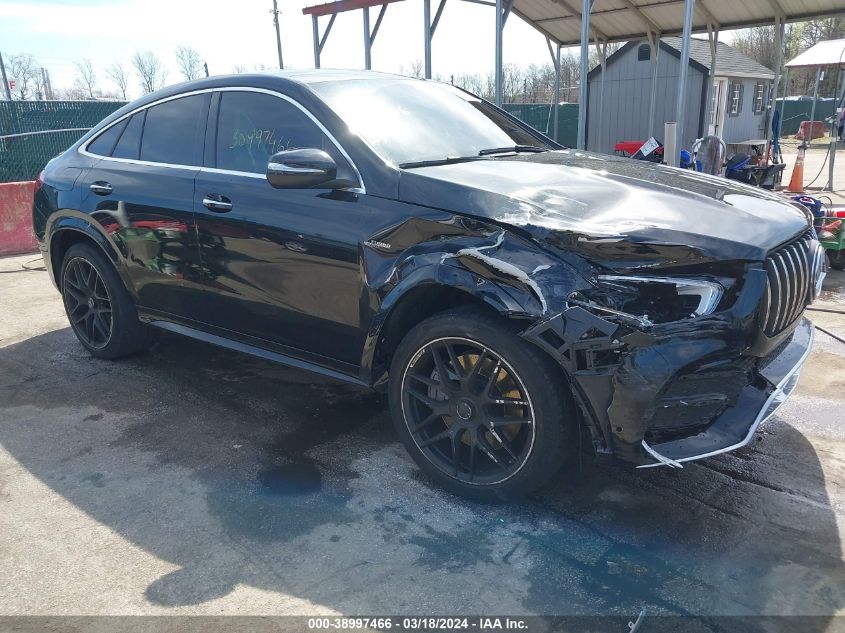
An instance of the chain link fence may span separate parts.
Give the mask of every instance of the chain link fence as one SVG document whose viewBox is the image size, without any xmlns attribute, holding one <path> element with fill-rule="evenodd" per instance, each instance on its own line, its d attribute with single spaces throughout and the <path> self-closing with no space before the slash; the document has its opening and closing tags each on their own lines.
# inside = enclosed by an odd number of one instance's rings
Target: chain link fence
<svg viewBox="0 0 845 633">
<path fill-rule="evenodd" d="M 796 99 L 787 99 L 785 103 L 782 98 L 777 100 L 777 107 L 782 109 L 782 114 L 781 136 L 791 136 L 797 133 L 802 122 L 810 120 L 810 116 L 813 110 L 813 97 L 801 97 Z M 832 98 L 817 98 L 814 119 L 818 121 L 823 121 L 834 114 L 836 100 Z"/>
<path fill-rule="evenodd" d="M 552 139 L 554 135 L 553 106 L 549 104 L 523 103 L 502 104 L 504 109 L 524 122 Z M 558 133 L 556 141 L 567 146 L 574 147 L 577 142 L 578 114 L 578 104 L 559 104 L 558 109 Z"/>
<path fill-rule="evenodd" d="M 66 149 L 79 139 L 85 132 L 111 113 L 123 106 L 126 102 L 102 101 L 2 101 L 0 105 L 0 182 L 10 182 L 34 180 L 49 160 Z"/>
</svg>

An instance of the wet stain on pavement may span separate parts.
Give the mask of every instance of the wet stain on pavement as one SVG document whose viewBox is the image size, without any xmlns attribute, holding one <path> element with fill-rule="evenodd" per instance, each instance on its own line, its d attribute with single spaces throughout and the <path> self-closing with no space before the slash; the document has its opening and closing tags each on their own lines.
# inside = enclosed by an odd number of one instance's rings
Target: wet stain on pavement
<svg viewBox="0 0 845 633">
<path fill-rule="evenodd" d="M 291 495 L 298 496 L 316 493 L 321 490 L 322 477 L 316 463 L 302 460 L 298 463 L 287 464 L 258 472 L 259 491 L 263 494 L 272 496 L 279 495 Z"/>
</svg>

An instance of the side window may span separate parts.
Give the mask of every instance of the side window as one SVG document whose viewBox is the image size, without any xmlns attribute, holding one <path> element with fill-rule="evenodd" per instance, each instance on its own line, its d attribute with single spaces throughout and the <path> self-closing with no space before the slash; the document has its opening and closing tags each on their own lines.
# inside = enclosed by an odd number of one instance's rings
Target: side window
<svg viewBox="0 0 845 633">
<path fill-rule="evenodd" d="M 206 95 L 202 94 L 175 99 L 153 106 L 147 109 L 140 151 L 140 160 L 163 163 L 201 166 L 205 125 L 204 106 Z"/>
<path fill-rule="evenodd" d="M 122 121 L 112 126 L 96 137 L 94 141 L 88 144 L 87 151 L 100 156 L 110 156 L 120 136 L 128 122 L 129 118 L 127 118 Z"/>
<path fill-rule="evenodd" d="M 741 81 L 735 80 L 731 82 L 727 107 L 729 116 L 738 116 L 742 110 L 743 92 L 744 87 Z"/>
<path fill-rule="evenodd" d="M 765 110 L 766 104 L 766 98 L 767 86 L 766 82 L 758 81 L 755 85 L 754 95 L 753 110 L 753 114 L 760 114 Z"/>
<path fill-rule="evenodd" d="M 138 159 L 139 155 L 141 135 L 145 115 L 147 111 L 141 111 L 136 113 L 131 117 L 113 151 L 111 155 L 116 158 Z"/>
<path fill-rule="evenodd" d="M 226 91 L 221 93 L 216 144 L 216 167 L 221 169 L 264 174 L 270 157 L 275 153 L 289 149 L 306 148 L 322 149 L 331 155 L 338 164 L 338 176 L 355 179 L 349 166 L 334 144 L 304 112 L 290 102 L 268 94 L 249 92 Z"/>
</svg>

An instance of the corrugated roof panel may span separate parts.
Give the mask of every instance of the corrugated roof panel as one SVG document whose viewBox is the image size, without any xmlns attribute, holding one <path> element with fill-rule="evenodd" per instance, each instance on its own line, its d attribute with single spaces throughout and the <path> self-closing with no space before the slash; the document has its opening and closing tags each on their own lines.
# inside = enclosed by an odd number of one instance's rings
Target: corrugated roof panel
<svg viewBox="0 0 845 633">
<path fill-rule="evenodd" d="M 806 51 L 786 63 L 786 67 L 813 67 L 831 65 L 840 65 L 845 63 L 845 39 L 837 39 L 818 43 Z"/>
<path fill-rule="evenodd" d="M 781 5 L 789 22 L 845 13 L 843 0 L 733 0 L 697 0 L 692 32 L 701 33 L 706 32 L 708 11 L 720 24 L 722 29 L 738 28 L 759 25 L 773 24 L 775 20 L 775 6 Z M 580 16 L 581 0 L 564 0 L 575 12 L 561 5 L 558 0 L 514 0 L 514 9 L 531 23 L 551 34 L 563 45 L 580 44 Z M 645 24 L 629 10 L 623 0 L 595 0 L 591 22 L 610 41 L 625 41 L 641 37 L 645 31 Z M 630 0 L 667 35 L 679 34 L 683 28 L 684 0 Z M 552 18 L 565 16 L 569 19 L 548 21 Z"/>
</svg>

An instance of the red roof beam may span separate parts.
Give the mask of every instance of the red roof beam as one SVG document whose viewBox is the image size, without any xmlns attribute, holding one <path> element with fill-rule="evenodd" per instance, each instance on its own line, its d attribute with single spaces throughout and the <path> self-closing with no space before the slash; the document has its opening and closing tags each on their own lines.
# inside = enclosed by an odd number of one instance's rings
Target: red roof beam
<svg viewBox="0 0 845 633">
<path fill-rule="evenodd" d="M 320 16 L 329 15 L 359 9 L 389 4 L 401 0 L 336 0 L 338 1 L 315 5 L 306 7 L 302 9 L 303 14 L 307 15 Z"/>
</svg>

